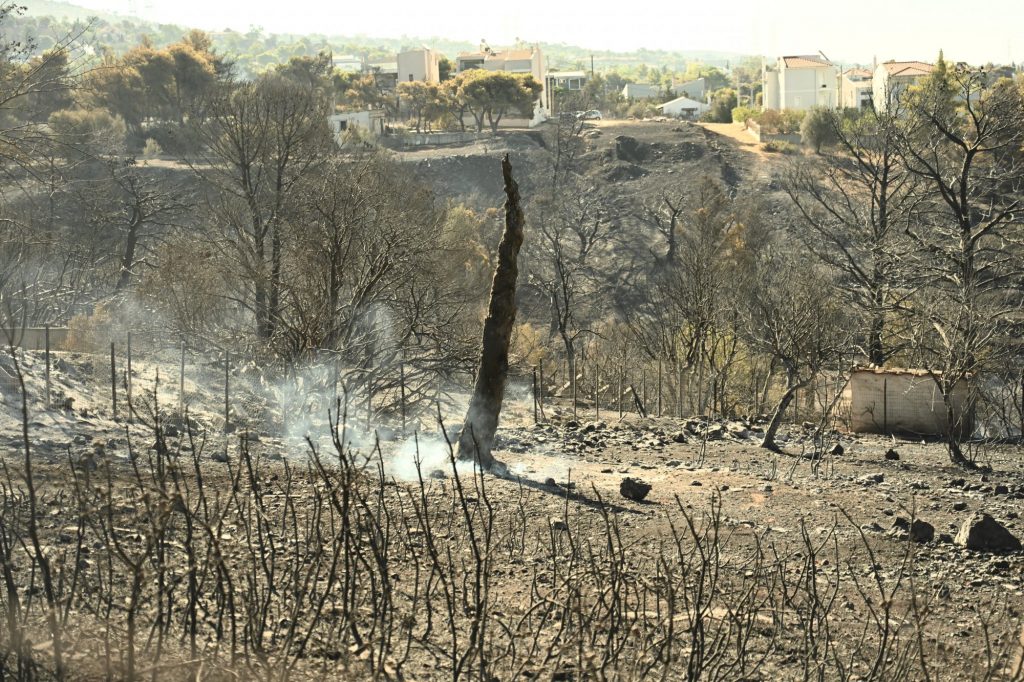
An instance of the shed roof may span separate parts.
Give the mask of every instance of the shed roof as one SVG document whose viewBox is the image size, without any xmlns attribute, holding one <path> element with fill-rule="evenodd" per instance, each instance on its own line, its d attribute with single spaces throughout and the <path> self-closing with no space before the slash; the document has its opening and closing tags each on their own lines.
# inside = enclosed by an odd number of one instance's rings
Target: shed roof
<svg viewBox="0 0 1024 682">
<path fill-rule="evenodd" d="M 660 110 L 666 107 L 677 104 L 684 105 L 688 105 L 693 104 L 690 108 L 697 109 L 701 108 L 704 104 L 685 96 L 682 96 L 657 106 Z"/>
</svg>

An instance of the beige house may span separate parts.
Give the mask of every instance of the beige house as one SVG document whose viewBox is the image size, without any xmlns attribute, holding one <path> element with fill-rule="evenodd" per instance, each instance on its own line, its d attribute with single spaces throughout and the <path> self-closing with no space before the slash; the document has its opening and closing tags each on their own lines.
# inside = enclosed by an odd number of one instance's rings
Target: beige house
<svg viewBox="0 0 1024 682">
<path fill-rule="evenodd" d="M 841 108 L 863 110 L 872 106 L 873 92 L 873 74 L 871 70 L 860 68 L 853 68 L 843 72 L 841 79 L 839 104 Z"/>
<path fill-rule="evenodd" d="M 436 84 L 440 82 L 439 66 L 441 58 L 441 54 L 424 46 L 418 49 L 401 52 L 397 55 L 397 68 L 398 82 L 419 81 Z"/>
<path fill-rule="evenodd" d="M 873 102 L 877 111 L 884 112 L 891 108 L 896 99 L 909 87 L 932 73 L 933 65 L 925 62 L 915 61 L 887 61 L 878 65 L 873 74 Z"/>
<path fill-rule="evenodd" d="M 858 433 L 897 433 L 934 436 L 946 434 L 950 426 L 943 398 L 933 377 L 925 370 L 881 368 L 858 368 L 853 370 L 843 396 L 843 402 L 848 414 L 851 431 Z M 963 381 L 954 389 L 953 398 L 955 428 L 962 433 L 970 433 L 973 429 L 973 416 L 970 411 L 967 381 Z"/>
<path fill-rule="evenodd" d="M 799 55 L 779 57 L 775 65 L 764 64 L 762 68 L 763 90 L 763 108 L 778 110 L 808 110 L 814 107 L 836 108 L 839 102 L 838 83 L 838 69 L 822 53 L 816 55 Z"/>
</svg>

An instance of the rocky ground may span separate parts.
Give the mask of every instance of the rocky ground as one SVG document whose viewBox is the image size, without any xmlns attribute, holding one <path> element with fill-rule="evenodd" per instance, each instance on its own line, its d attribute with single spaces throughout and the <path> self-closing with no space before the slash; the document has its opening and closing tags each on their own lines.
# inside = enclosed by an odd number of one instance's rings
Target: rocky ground
<svg viewBox="0 0 1024 682">
<path fill-rule="evenodd" d="M 1024 557 L 1018 540 L 1024 537 L 1024 451 L 1016 445 L 978 444 L 973 448 L 980 468 L 972 472 L 950 465 L 942 444 L 835 432 L 816 437 L 813 424 L 786 426 L 779 440 L 785 452 L 775 454 L 757 447 L 763 421 L 619 417 L 572 419 L 566 405 L 547 406 L 548 422 L 533 425 L 530 405 L 521 401 L 508 405 L 495 455 L 509 466 L 509 479 L 487 477 L 488 502 L 501 526 L 522 523 L 521 557 L 493 564 L 493 599 L 517 613 L 514 604 L 528 603 L 558 568 L 536 571 L 552 558 L 544 540 L 563 534 L 567 542 L 606 543 L 611 522 L 625 555 L 641 583 L 685 518 L 717 515 L 714 536 L 731 538 L 722 555 L 742 564 L 755 548 L 768 548 L 789 562 L 809 557 L 823 580 L 834 569 L 854 578 L 836 582 L 831 627 L 852 634 L 876 620 L 879 606 L 902 604 L 896 632 L 909 627 L 910 603 L 927 610 L 926 644 L 950 679 L 1013 678 L 1007 666 L 1020 635 L 1024 600 Z M 145 425 L 114 420 L 91 356 L 61 355 L 53 371 L 54 394 L 74 398 L 71 409 L 44 410 L 38 398 L 42 383 L 40 355 L 28 352 L 22 361 L 31 397 L 29 431 L 38 478 L 44 487 L 66 485 L 69 468 L 88 469 L 107 461 L 128 486 L 132 478 L 129 455 L 150 457 L 156 445 Z M 422 474 L 431 505 L 450 506 L 457 492 L 443 439 L 437 430 L 381 442 L 380 458 L 395 495 L 416 495 Z M 239 431 L 223 440 L 215 390 L 200 381 L 189 385 L 196 435 L 206 441 L 199 456 L 210 480 L 224 480 L 239 460 Z M 253 424 L 248 432 L 248 448 L 271 470 L 309 462 L 309 448 L 301 439 Z M 22 457 L 20 398 L 4 383 L 0 436 L 5 464 L 15 472 Z M 775 648 L 753 679 L 789 679 L 803 675 L 797 643 Z M 182 425 L 169 418 L 166 436 L 170 452 L 188 454 L 193 444 Z M 60 546 L 67 522 L 57 517 L 43 525 L 47 540 Z M 992 674 L 976 666 L 987 650 L 1009 652 Z M 372 451 L 373 437 L 352 426 L 349 435 L 354 447 Z M 433 665 L 415 658 L 409 665 L 428 677 Z M 163 388 L 162 403 L 174 405 L 175 388 Z M 139 387 L 152 367 L 139 363 Z M 883 596 L 896 585 L 900 598 Z"/>
</svg>

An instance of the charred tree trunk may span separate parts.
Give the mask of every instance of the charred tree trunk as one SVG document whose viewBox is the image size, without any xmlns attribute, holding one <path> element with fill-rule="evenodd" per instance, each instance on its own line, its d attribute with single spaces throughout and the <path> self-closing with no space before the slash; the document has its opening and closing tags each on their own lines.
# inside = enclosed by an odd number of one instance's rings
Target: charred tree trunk
<svg viewBox="0 0 1024 682">
<path fill-rule="evenodd" d="M 764 434 L 760 447 L 776 452 L 781 451 L 775 440 L 777 433 L 787 409 L 796 395 L 797 391 L 807 383 L 797 380 L 793 372 L 787 370 L 787 387 L 775 409 Z"/>
<path fill-rule="evenodd" d="M 505 197 L 505 227 L 498 251 L 498 259 L 492 283 L 487 317 L 484 322 L 481 357 L 474 391 L 458 442 L 458 457 L 464 460 L 475 460 L 483 469 L 491 470 L 496 464 L 491 451 L 502 405 L 507 375 L 509 346 L 517 309 L 515 298 L 518 271 L 517 258 L 523 239 L 524 218 L 517 184 L 513 178 L 510 160 L 507 154 L 502 162 Z"/>
</svg>

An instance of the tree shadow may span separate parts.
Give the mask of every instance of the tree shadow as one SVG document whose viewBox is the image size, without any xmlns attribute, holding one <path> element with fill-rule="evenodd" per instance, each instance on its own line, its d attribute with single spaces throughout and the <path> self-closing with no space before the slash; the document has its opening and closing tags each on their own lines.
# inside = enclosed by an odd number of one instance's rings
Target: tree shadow
<svg viewBox="0 0 1024 682">
<path fill-rule="evenodd" d="M 574 487 L 568 487 L 557 484 L 553 485 L 510 473 L 500 478 L 507 481 L 518 484 L 522 487 L 541 492 L 566 500 L 571 501 L 591 509 L 608 511 L 614 513 L 625 513 L 642 514 L 641 510 L 623 506 L 606 500 L 594 489 L 594 495 L 591 497 L 579 491 Z M 633 501 L 642 506 L 659 506 L 657 502 L 642 500 L 644 501 Z"/>
</svg>

